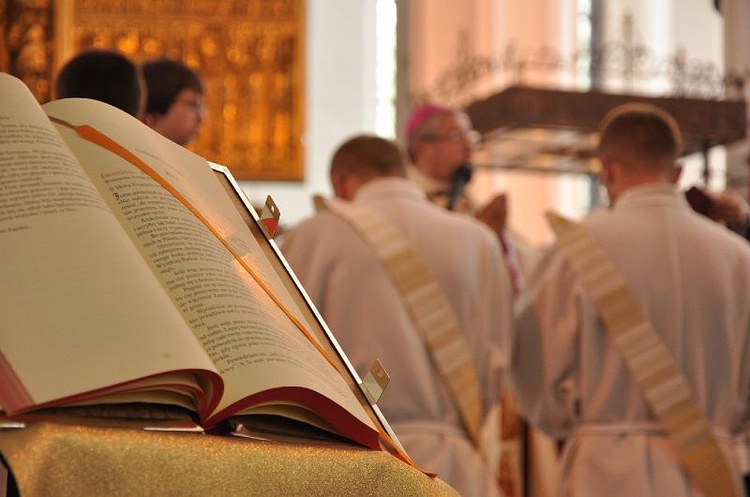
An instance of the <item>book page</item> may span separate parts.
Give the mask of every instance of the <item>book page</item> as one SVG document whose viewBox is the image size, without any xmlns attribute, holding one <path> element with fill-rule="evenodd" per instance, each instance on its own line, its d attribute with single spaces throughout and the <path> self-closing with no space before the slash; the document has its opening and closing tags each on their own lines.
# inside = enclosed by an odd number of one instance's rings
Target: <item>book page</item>
<svg viewBox="0 0 750 497">
<path fill-rule="evenodd" d="M 213 369 L 213 365 L 192 337 L 183 320 L 113 214 L 29 91 L 20 81 L 6 74 L 0 74 L 0 91 L 4 98 L 0 110 L 0 277 L 0 299 L 3 311 L 0 315 L 0 349 L 5 365 L 21 381 L 14 392 L 7 376 L 0 386 L 2 404 L 10 414 L 23 408 L 173 370 Z M 191 384 L 193 390 L 199 387 L 192 375 L 185 374 L 178 382 Z"/>
<path fill-rule="evenodd" d="M 281 282 L 205 160 L 149 130 L 145 125 L 115 109 L 90 100 L 66 99 L 44 105 L 47 115 L 66 121 L 68 125 L 90 125 L 135 155 L 135 161 L 153 169 L 182 199 L 178 198 L 135 165 L 101 146 L 81 138 L 67 125 L 58 125 L 59 130 L 156 274 L 223 377 L 225 384 L 225 396 L 212 419 L 216 421 L 241 409 L 251 408 L 254 401 L 279 402 L 302 391 L 303 402 L 316 403 L 319 395 L 334 402 L 324 403 L 326 410 L 340 406 L 360 423 L 374 430 L 371 420 L 352 393 L 350 386 L 294 322 L 309 328 L 285 286 Z"/>
<path fill-rule="evenodd" d="M 295 302 L 296 308 L 300 310 L 308 323 L 312 324 L 312 330 L 320 345 L 334 361 L 335 366 L 346 376 L 350 377 L 354 380 L 353 385 L 361 383 L 359 376 L 323 320 L 305 293 L 305 289 L 301 285 L 284 259 L 274 240 L 267 238 L 260 226 L 263 222 L 253 206 L 227 168 L 218 164 L 210 163 L 219 182 L 224 188 L 245 223 L 249 226 L 265 257 L 274 262 L 273 268 Z M 395 437 L 390 427 L 376 406 L 372 405 L 362 390 L 358 387 L 352 389 L 359 402 L 371 416 L 391 437 Z"/>
</svg>

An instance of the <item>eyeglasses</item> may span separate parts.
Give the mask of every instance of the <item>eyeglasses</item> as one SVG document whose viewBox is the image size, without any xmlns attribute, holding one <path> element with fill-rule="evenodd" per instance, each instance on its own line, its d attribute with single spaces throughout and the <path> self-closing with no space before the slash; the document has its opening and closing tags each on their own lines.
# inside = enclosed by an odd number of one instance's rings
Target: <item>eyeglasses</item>
<svg viewBox="0 0 750 497">
<path fill-rule="evenodd" d="M 205 109 L 204 104 L 202 100 L 187 98 L 177 99 L 176 103 L 180 103 L 185 105 L 194 111 L 199 113 L 203 113 Z"/>
<path fill-rule="evenodd" d="M 425 135 L 424 138 L 427 141 L 440 141 L 457 142 L 465 140 L 469 142 L 473 148 L 481 145 L 481 134 L 475 130 L 470 130 L 466 131 L 460 130 L 455 130 L 441 134 L 437 134 Z"/>
</svg>

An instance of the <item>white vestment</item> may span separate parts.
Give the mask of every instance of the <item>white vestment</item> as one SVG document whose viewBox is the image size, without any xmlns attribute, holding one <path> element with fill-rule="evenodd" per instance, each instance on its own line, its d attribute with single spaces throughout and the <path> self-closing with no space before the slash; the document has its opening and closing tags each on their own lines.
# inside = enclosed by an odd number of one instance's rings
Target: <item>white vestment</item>
<svg viewBox="0 0 750 497">
<path fill-rule="evenodd" d="M 502 463 L 499 470 L 501 487 L 507 497 L 547 497 L 551 495 L 550 484 L 556 471 L 559 452 L 556 442 L 538 431 L 525 426 L 518 413 L 512 395 L 506 392 L 501 403 L 502 448 Z M 531 273 L 543 254 L 542 250 L 523 242 L 520 237 L 509 229 L 505 229 L 502 236 L 505 263 L 517 293 L 522 288 L 524 279 Z M 407 166 L 407 176 L 419 185 L 431 202 L 443 208 L 447 207 L 451 193 L 451 183 L 435 179 L 412 165 Z M 463 189 L 456 201 L 454 210 L 459 213 L 474 217 L 480 209 L 480 205 L 469 193 L 468 189 Z"/>
<path fill-rule="evenodd" d="M 554 247 L 543 259 L 518 302 L 511 382 L 521 412 L 532 422 L 551 435 L 566 439 L 558 496 L 655 497 L 698 496 L 673 447 L 663 431 L 599 319 L 590 299 L 584 294 L 562 253 Z M 593 214 L 584 223 L 589 232 L 604 249 L 633 292 L 678 363 L 726 451 L 735 455 L 737 438 L 747 429 L 750 397 L 750 247 L 745 240 L 718 224 L 694 213 L 676 187 L 662 184 L 639 187 L 626 191 L 611 209 Z M 734 468 L 739 472 L 738 458 L 733 458 Z"/>
<path fill-rule="evenodd" d="M 500 495 L 490 472 L 466 435 L 453 402 L 393 283 L 372 250 L 347 222 L 330 212 L 322 212 L 304 221 L 283 236 L 282 250 L 292 268 L 360 375 L 364 375 L 375 359 L 380 359 L 391 376 L 391 382 L 378 404 L 410 456 L 425 470 L 436 473 L 466 497 Z M 512 291 L 502 260 L 500 246 L 494 234 L 479 222 L 441 209 L 429 203 L 417 185 L 403 178 L 385 178 L 370 181 L 357 192 L 354 204 L 375 211 L 399 228 L 422 257 L 451 302 L 476 363 L 485 410 L 497 399 L 508 363 L 509 339 L 512 323 Z"/>
</svg>

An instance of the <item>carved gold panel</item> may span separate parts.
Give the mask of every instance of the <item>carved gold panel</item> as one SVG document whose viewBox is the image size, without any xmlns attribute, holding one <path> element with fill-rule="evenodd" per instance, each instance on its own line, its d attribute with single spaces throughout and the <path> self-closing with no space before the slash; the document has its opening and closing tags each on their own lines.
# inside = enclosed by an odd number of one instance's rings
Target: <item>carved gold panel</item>
<svg viewBox="0 0 750 497">
<path fill-rule="evenodd" d="M 304 60 L 304 0 L 0 0 L 0 16 L 4 35 L 0 41 L 0 69 L 21 76 L 42 103 L 50 98 L 51 78 L 57 68 L 75 53 L 88 48 L 116 49 L 137 62 L 164 56 L 181 60 L 201 74 L 204 80 L 207 115 L 198 139 L 188 147 L 207 159 L 228 166 L 239 180 L 301 180 L 303 176 L 303 151 L 301 141 L 303 130 Z"/>
<path fill-rule="evenodd" d="M 0 0 L 0 71 L 14 74 L 25 82 L 37 99 L 43 104 L 51 98 L 51 84 L 55 63 L 55 45 L 54 41 L 55 23 L 53 0 Z"/>
</svg>

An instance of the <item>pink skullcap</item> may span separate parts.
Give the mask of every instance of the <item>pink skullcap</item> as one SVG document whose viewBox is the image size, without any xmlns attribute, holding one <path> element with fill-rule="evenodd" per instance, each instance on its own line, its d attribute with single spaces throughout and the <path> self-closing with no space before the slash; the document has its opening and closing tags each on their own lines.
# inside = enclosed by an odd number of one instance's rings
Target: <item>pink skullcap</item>
<svg viewBox="0 0 750 497">
<path fill-rule="evenodd" d="M 407 136 L 409 137 L 413 136 L 422 125 L 432 117 L 440 113 L 449 112 L 448 108 L 438 106 L 430 104 L 421 106 L 414 110 L 408 120 L 406 127 Z"/>
</svg>

